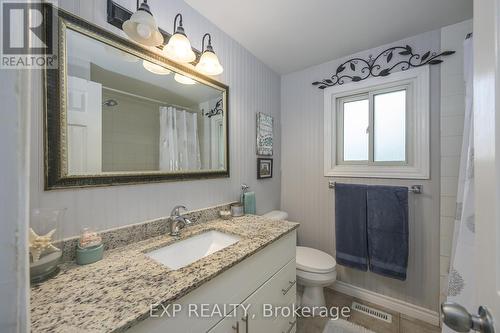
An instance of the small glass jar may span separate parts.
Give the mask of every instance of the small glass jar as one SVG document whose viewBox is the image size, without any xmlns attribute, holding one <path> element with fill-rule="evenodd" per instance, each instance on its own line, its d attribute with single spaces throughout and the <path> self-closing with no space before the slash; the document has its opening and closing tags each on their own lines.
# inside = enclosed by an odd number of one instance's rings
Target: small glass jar
<svg viewBox="0 0 500 333">
<path fill-rule="evenodd" d="M 101 236 L 94 230 L 89 228 L 84 228 L 82 231 L 76 251 L 76 260 L 77 264 L 82 265 L 90 264 L 98 261 L 103 258 L 104 245 L 103 247 Z"/>
<path fill-rule="evenodd" d="M 231 204 L 231 215 L 234 217 L 239 217 L 244 215 L 244 206 L 240 203 L 233 203 L 235 204 Z"/>
</svg>

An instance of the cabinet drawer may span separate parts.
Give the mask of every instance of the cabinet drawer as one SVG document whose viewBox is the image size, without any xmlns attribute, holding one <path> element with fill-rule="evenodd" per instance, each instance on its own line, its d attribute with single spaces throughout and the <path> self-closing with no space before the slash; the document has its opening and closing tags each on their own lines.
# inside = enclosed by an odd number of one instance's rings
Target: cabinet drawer
<svg viewBox="0 0 500 333">
<path fill-rule="evenodd" d="M 252 308 L 259 307 L 264 304 L 270 304 L 276 306 L 286 306 L 295 301 L 296 295 L 296 264 L 295 259 L 292 259 L 256 291 L 246 300 L 243 303 L 252 305 Z"/>
<path fill-rule="evenodd" d="M 271 304 L 283 306 L 294 302 L 296 298 L 296 262 L 295 258 L 290 261 L 267 282 L 264 286 L 267 286 L 267 290 L 266 293 Z"/>
</svg>

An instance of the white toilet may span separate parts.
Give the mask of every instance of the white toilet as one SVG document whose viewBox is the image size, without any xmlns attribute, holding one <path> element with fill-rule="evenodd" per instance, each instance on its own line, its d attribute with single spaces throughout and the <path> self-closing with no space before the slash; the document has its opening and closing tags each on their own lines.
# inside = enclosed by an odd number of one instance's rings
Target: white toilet
<svg viewBox="0 0 500 333">
<path fill-rule="evenodd" d="M 336 262 L 334 258 L 325 252 L 313 248 L 298 246 L 296 248 L 296 265 L 297 283 L 305 288 L 304 290 L 300 304 L 302 306 L 316 307 L 321 306 L 325 306 L 325 300 L 323 288 L 334 283 L 337 275 L 336 268 Z M 262 216 L 274 220 L 286 220 L 288 216 L 287 212 L 279 211 L 272 211 Z"/>
</svg>

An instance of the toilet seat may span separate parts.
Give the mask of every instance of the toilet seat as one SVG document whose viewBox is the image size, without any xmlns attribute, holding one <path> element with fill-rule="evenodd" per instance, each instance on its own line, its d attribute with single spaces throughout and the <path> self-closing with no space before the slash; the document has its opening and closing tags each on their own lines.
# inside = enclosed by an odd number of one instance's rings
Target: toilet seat
<svg viewBox="0 0 500 333">
<path fill-rule="evenodd" d="M 297 268 L 296 273 L 298 279 L 298 283 L 302 285 L 308 285 L 327 286 L 332 284 L 336 280 L 337 274 L 336 270 L 328 273 L 313 273 L 305 271 L 299 270 Z"/>
<path fill-rule="evenodd" d="M 312 248 L 300 246 L 296 246 L 296 265 L 297 269 L 306 272 L 320 274 L 324 274 L 334 272 L 336 269 L 336 262 L 334 258 L 328 254 L 322 251 Z"/>
</svg>

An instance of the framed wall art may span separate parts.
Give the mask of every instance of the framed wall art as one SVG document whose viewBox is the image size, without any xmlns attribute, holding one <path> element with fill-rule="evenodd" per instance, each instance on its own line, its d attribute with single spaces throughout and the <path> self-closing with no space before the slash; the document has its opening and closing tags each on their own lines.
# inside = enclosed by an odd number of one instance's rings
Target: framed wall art
<svg viewBox="0 0 500 333">
<path fill-rule="evenodd" d="M 257 115 L 257 155 L 266 156 L 273 156 L 273 117 L 259 112 Z"/>
<path fill-rule="evenodd" d="M 263 179 L 272 178 L 273 170 L 273 159 L 271 158 L 258 158 L 257 161 L 257 179 Z"/>
</svg>

